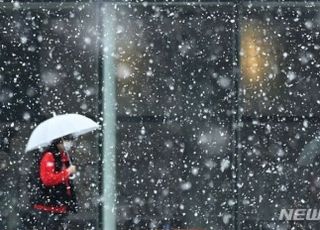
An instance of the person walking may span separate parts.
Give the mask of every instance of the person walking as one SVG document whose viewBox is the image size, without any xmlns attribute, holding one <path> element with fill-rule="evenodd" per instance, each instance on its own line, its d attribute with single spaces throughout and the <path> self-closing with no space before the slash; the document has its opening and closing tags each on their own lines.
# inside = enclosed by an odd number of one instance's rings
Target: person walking
<svg viewBox="0 0 320 230">
<path fill-rule="evenodd" d="M 69 213 L 77 211 L 77 201 L 72 180 L 69 178 L 76 173 L 76 167 L 71 164 L 68 153 L 71 149 L 74 141 L 72 135 L 71 135 L 53 140 L 50 146 L 45 149 L 41 154 L 35 154 L 33 164 L 30 171 L 29 184 L 31 209 L 33 214 L 33 229 L 42 230 L 58 230 L 63 229 L 65 218 Z"/>
</svg>

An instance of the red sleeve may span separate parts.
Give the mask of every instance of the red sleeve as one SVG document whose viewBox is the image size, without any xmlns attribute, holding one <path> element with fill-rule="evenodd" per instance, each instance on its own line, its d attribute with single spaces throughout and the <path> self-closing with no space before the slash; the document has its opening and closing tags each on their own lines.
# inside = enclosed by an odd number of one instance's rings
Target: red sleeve
<svg viewBox="0 0 320 230">
<path fill-rule="evenodd" d="M 68 179 L 69 175 L 68 171 L 65 169 L 59 172 L 55 171 L 55 162 L 53 154 L 50 152 L 46 152 L 43 156 L 40 163 L 40 177 L 43 184 L 47 186 L 52 186 L 57 185 L 62 183 Z"/>
</svg>

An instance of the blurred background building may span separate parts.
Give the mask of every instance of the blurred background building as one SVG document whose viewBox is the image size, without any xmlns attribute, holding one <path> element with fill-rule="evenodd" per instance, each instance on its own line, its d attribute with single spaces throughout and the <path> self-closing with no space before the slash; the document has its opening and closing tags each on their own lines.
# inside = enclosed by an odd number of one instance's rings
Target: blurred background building
<svg viewBox="0 0 320 230">
<path fill-rule="evenodd" d="M 33 128 L 40 122 L 56 113 L 81 113 L 104 125 L 102 130 L 80 138 L 78 151 L 73 154 L 81 175 L 75 181 L 81 207 L 80 212 L 70 216 L 70 229 L 104 229 L 108 230 L 151 229 L 292 229 L 320 229 L 317 222 L 294 222 L 278 221 L 281 208 L 319 208 L 320 182 L 319 172 L 320 76 L 320 3 L 309 1 L 206 1 L 201 2 L 129 1 L 95 1 L 0 1 L 0 195 L 0 229 L 30 229 L 26 180 L 30 158 L 24 151 L 27 140 Z"/>
</svg>

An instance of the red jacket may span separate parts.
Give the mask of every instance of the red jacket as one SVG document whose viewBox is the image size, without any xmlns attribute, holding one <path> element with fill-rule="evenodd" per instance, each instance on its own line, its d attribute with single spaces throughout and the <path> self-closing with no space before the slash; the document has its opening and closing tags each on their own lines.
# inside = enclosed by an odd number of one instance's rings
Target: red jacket
<svg viewBox="0 0 320 230">
<path fill-rule="evenodd" d="M 45 153 L 41 160 L 40 165 L 40 177 L 43 184 L 47 186 L 52 186 L 63 183 L 67 184 L 69 182 L 69 178 L 70 174 L 68 172 L 65 166 L 64 166 L 64 169 L 59 172 L 55 172 L 55 162 L 53 154 L 54 153 L 48 152 L 46 153 Z M 65 163 L 69 161 L 67 156 L 65 153 L 61 153 L 62 155 L 62 161 L 64 165 L 65 165 Z"/>
<path fill-rule="evenodd" d="M 67 193 L 71 196 L 71 192 L 69 183 L 70 183 L 69 179 L 70 173 L 67 171 L 66 164 L 69 160 L 67 154 L 63 152 L 61 153 L 62 163 L 62 170 L 60 171 L 55 171 L 55 160 L 53 154 L 54 153 L 48 152 L 43 155 L 43 156 L 40 162 L 40 178 L 42 183 L 46 186 L 53 186 L 58 185 L 63 183 L 66 185 L 67 189 Z M 33 207 L 39 210 L 52 212 L 55 213 L 66 213 L 67 211 L 67 207 L 65 206 L 50 206 L 39 204 L 37 204 Z"/>
</svg>

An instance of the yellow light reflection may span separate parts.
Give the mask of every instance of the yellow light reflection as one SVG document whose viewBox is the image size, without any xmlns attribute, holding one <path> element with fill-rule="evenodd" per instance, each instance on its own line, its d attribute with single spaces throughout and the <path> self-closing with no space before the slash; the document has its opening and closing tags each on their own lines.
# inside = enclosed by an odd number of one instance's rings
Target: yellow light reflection
<svg viewBox="0 0 320 230">
<path fill-rule="evenodd" d="M 241 57 L 240 61 L 241 65 L 241 71 L 243 78 L 244 83 L 247 85 L 261 85 L 265 81 L 267 76 L 274 73 L 275 68 L 276 64 L 276 57 L 274 48 L 272 44 L 274 42 L 267 29 L 262 26 L 257 22 L 251 22 L 242 24 L 241 39 L 241 51 L 240 53 Z"/>
</svg>

